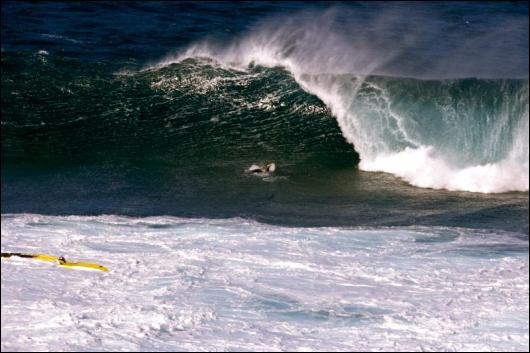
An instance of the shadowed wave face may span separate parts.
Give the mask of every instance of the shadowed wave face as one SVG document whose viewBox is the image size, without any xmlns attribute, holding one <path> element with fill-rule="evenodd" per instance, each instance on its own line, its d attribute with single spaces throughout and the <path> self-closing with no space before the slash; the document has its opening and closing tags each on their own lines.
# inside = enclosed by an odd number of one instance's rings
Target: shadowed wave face
<svg viewBox="0 0 530 353">
<path fill-rule="evenodd" d="M 465 3 L 453 4 L 312 4 L 309 9 L 290 3 L 258 4 L 123 4 L 97 3 L 88 8 L 72 4 L 7 4 L 2 4 L 2 212 L 161 214 L 223 216 L 243 215 L 278 223 L 331 224 L 460 224 L 466 226 L 490 222 L 490 226 L 527 231 L 528 146 L 528 4 Z M 251 164 L 275 161 L 278 171 L 268 179 L 249 176 L 244 172 Z M 519 220 L 509 226 L 497 218 L 484 221 L 501 210 Z M 457 212 L 452 208 L 453 198 L 467 206 Z M 224 21 L 239 12 L 234 22 Z M 110 14 L 122 14 L 110 22 Z"/>
</svg>

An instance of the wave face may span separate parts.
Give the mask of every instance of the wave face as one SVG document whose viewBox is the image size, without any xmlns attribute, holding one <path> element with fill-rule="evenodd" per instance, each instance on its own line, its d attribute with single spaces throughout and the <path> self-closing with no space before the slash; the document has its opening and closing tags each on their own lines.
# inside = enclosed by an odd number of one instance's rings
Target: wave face
<svg viewBox="0 0 530 353">
<path fill-rule="evenodd" d="M 178 166 L 193 164 L 200 169 L 208 165 L 233 162 L 243 169 L 262 159 L 273 159 L 285 166 L 294 162 L 310 164 L 325 164 L 331 167 L 350 166 L 357 164 L 357 157 L 342 136 L 337 124 L 324 104 L 317 98 L 305 92 L 284 69 L 258 67 L 245 71 L 221 67 L 213 61 L 189 59 L 175 65 L 154 71 L 115 74 L 107 72 L 109 67 L 98 64 L 88 65 L 81 61 L 37 53 L 33 55 L 4 55 L 2 63 L 6 73 L 2 78 L 3 91 L 12 93 L 3 95 L 2 152 L 7 161 L 15 162 L 27 160 L 72 162 L 79 161 L 126 161 L 131 159 L 148 161 L 159 160 Z"/>
<path fill-rule="evenodd" d="M 487 193 L 513 191 L 527 191 L 529 182 L 528 147 L 528 79 L 476 78 L 454 78 L 460 75 L 488 75 L 476 70 L 462 69 L 461 58 L 455 61 L 456 70 L 450 70 L 437 59 L 433 59 L 431 65 L 436 68 L 430 74 L 423 69 L 416 74 L 409 68 L 402 70 L 409 78 L 403 77 L 395 65 L 402 52 L 420 40 L 414 37 L 386 38 L 374 37 L 373 30 L 391 30 L 400 23 L 391 20 L 365 30 L 355 26 L 355 33 L 348 36 L 337 28 L 338 16 L 329 11 L 322 16 L 309 15 L 265 23 L 227 45 L 208 40 L 196 44 L 149 67 L 150 71 L 189 58 L 209 58 L 229 67 L 247 69 L 255 65 L 286 68 L 304 90 L 319 97 L 326 105 L 337 120 L 343 135 L 355 148 L 361 158 L 360 169 L 367 171 L 380 171 L 395 174 L 415 186 L 439 189 L 458 190 Z M 389 46 L 390 39 L 396 40 L 397 44 Z M 442 78 L 432 79 L 433 74 Z"/>
<path fill-rule="evenodd" d="M 344 135 L 355 147 L 361 157 L 360 168 L 367 171 L 390 172 L 417 186 L 430 188 L 481 192 L 528 191 L 528 81 L 466 79 L 427 81 L 370 77 L 364 79 L 358 84 L 354 78 L 332 75 L 301 75 L 302 85 L 323 99 L 337 118 Z"/>
</svg>

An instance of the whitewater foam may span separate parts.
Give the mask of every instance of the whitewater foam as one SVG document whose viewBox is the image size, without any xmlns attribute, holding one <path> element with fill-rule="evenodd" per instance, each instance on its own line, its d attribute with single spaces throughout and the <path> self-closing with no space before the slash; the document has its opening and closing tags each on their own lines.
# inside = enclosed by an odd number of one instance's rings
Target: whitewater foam
<svg viewBox="0 0 530 353">
<path fill-rule="evenodd" d="M 527 191 L 529 182 L 528 173 L 528 167 L 511 160 L 507 160 L 497 163 L 473 166 L 460 169 L 453 168 L 442 159 L 437 157 L 432 147 L 423 146 L 416 149 L 408 148 L 395 154 L 379 156 L 372 160 L 362 160 L 359 167 L 363 170 L 377 172 L 389 172 L 403 179 L 413 185 L 420 187 L 456 191 L 463 190 L 473 192 L 489 193 L 515 191 Z"/>
<path fill-rule="evenodd" d="M 2 261 L 1 281 L 2 321 L 2 350 L 190 350 L 265 350 L 290 351 L 298 349 L 355 351 L 374 350 L 414 351 L 424 349 L 439 351 L 456 350 L 491 350 L 524 351 L 528 346 L 528 237 L 522 234 L 494 231 L 439 227 L 377 228 L 300 228 L 273 226 L 241 219 L 191 219 L 168 217 L 133 218 L 109 215 L 93 217 L 26 214 L 4 215 L 2 219 L 2 251 L 36 252 L 63 255 L 83 261 L 97 261 L 109 267 L 109 273 L 81 272 L 21 259 Z"/>
</svg>

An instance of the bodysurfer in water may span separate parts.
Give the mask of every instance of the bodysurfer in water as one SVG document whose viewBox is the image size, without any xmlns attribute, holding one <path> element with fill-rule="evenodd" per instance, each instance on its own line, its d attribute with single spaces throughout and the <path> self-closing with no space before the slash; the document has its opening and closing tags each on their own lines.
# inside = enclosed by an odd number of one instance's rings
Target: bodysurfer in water
<svg viewBox="0 0 530 353">
<path fill-rule="evenodd" d="M 273 173 L 276 169 L 276 165 L 272 162 L 268 162 L 265 166 L 261 166 L 254 164 L 250 167 L 249 167 L 247 171 L 254 174 L 269 174 Z"/>
</svg>

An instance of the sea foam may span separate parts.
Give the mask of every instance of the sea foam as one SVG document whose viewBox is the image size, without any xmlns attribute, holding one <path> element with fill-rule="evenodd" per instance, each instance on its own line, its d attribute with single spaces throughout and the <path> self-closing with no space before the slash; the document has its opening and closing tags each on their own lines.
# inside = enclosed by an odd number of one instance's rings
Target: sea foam
<svg viewBox="0 0 530 353">
<path fill-rule="evenodd" d="M 73 216 L 47 216 L 35 214 L 3 214 L 2 219 L 2 251 L 62 255 L 71 260 L 97 262 L 108 267 L 110 272 L 84 272 L 61 268 L 50 263 L 21 259 L 2 260 L 2 350 L 51 350 L 78 349 L 103 351 L 120 349 L 177 351 L 188 350 L 263 350 L 290 351 L 298 349 L 355 351 L 368 350 L 416 351 L 479 350 L 524 351 L 528 344 L 528 235 L 497 231 L 437 227 L 351 228 L 329 227 L 324 228 L 282 227 L 240 219 L 191 219 L 168 217 L 135 218 L 109 215 L 93 217 Z"/>
</svg>

